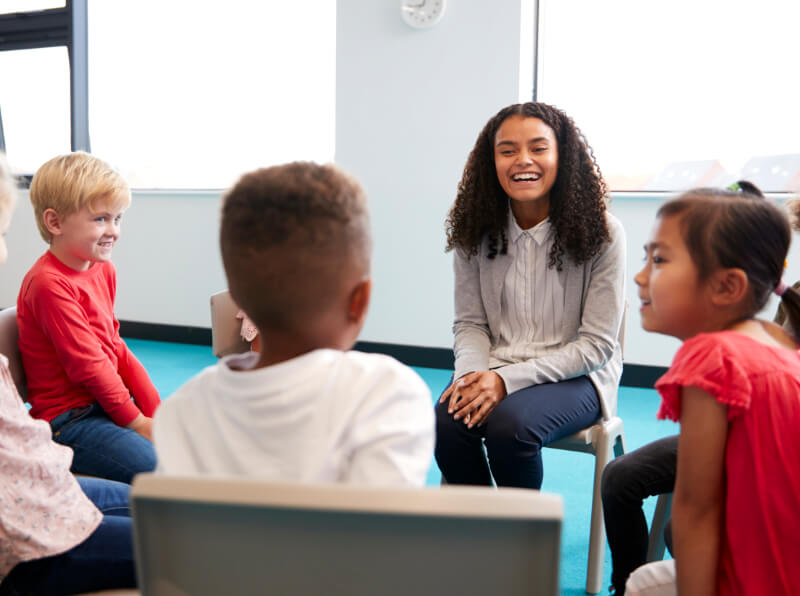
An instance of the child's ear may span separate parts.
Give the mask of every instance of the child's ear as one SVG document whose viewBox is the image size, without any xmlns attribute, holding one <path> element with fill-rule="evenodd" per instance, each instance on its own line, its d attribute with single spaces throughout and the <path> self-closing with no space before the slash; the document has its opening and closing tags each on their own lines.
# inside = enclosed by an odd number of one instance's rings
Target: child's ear
<svg viewBox="0 0 800 596">
<path fill-rule="evenodd" d="M 47 208 L 42 214 L 43 222 L 47 230 L 54 236 L 61 235 L 61 219 L 56 211 L 51 208 Z"/>
<path fill-rule="evenodd" d="M 348 311 L 347 313 L 349 321 L 358 324 L 362 323 L 367 313 L 371 295 L 371 279 L 367 278 L 360 281 L 353 289 L 350 294 L 348 305 Z"/>
<path fill-rule="evenodd" d="M 717 306 L 731 306 L 739 303 L 746 297 L 748 290 L 748 278 L 746 273 L 740 268 L 730 268 L 726 269 L 721 269 L 712 275 L 712 299 Z"/>
</svg>

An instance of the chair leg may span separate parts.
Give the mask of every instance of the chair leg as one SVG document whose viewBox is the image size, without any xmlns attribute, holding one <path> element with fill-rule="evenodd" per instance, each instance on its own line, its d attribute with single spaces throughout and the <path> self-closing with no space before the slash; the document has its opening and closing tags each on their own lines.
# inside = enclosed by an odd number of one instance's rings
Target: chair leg
<svg viewBox="0 0 800 596">
<path fill-rule="evenodd" d="M 597 594 L 602 591 L 606 538 L 602 508 L 601 491 L 601 485 L 603 470 L 611 460 L 613 446 L 620 436 L 615 433 L 611 435 L 605 435 L 601 437 L 596 446 L 595 476 L 594 481 L 590 530 L 589 552 L 587 568 L 586 592 L 590 594 Z"/>
<path fill-rule="evenodd" d="M 648 538 L 648 545 L 647 562 L 662 560 L 665 552 L 665 546 L 664 531 L 666 523 L 670 516 L 672 499 L 672 493 L 659 494 Z"/>
<path fill-rule="evenodd" d="M 627 448 L 625 442 L 625 438 L 623 424 L 620 419 L 619 428 L 619 433 L 614 443 L 614 457 L 618 457 L 622 455 L 627 452 Z"/>
</svg>

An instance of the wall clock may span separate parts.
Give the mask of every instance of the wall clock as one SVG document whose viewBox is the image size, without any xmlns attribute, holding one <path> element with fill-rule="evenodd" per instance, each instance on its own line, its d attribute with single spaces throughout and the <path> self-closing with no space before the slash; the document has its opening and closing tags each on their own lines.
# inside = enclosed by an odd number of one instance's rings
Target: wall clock
<svg viewBox="0 0 800 596">
<path fill-rule="evenodd" d="M 401 14 L 406 23 L 411 26 L 417 28 L 426 28 L 431 27 L 438 23 L 445 11 L 446 0 L 401 0 Z"/>
</svg>

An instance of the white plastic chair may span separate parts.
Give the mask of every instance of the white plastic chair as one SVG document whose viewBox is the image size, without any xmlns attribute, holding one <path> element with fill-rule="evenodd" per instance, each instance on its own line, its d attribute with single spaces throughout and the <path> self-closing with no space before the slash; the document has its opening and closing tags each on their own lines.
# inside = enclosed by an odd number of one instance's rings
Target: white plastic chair
<svg viewBox="0 0 800 596">
<path fill-rule="evenodd" d="M 615 416 L 607 420 L 603 420 L 575 434 L 548 445 L 549 448 L 588 453 L 595 456 L 594 482 L 593 491 L 586 587 L 586 593 L 597 594 L 602 590 L 606 539 L 601 498 L 601 481 L 604 468 L 613 458 L 623 454 L 625 450 L 624 427 L 621 418 Z"/>
<path fill-rule="evenodd" d="M 556 596 L 559 592 L 558 575 L 563 504 L 561 496 L 514 488 L 454 487 L 435 489 L 372 487 L 339 484 L 319 485 L 274 483 L 253 479 L 213 477 L 173 477 L 145 474 L 135 476 L 131 494 L 138 579 L 142 592 L 150 596 L 280 594 L 284 596 L 315 594 L 358 596 L 378 594 L 391 596 L 459 594 L 463 596 L 494 594 Z"/>
<path fill-rule="evenodd" d="M 27 386 L 18 343 L 18 329 L 16 317 L 16 307 L 10 307 L 0 311 L 0 353 L 7 357 L 10 372 L 15 383 L 19 394 L 25 401 L 27 393 Z"/>
<path fill-rule="evenodd" d="M 603 471 L 609 462 L 626 451 L 623 420 L 617 416 L 613 416 L 608 419 L 600 420 L 595 424 L 572 435 L 546 445 L 547 448 L 587 453 L 595 456 L 595 461 L 588 559 L 587 566 L 586 593 L 597 594 L 602 590 L 606 541 L 601 495 L 601 484 Z M 623 349 L 624 345 L 624 335 L 627 313 L 627 303 L 624 310 L 617 341 Z"/>
</svg>

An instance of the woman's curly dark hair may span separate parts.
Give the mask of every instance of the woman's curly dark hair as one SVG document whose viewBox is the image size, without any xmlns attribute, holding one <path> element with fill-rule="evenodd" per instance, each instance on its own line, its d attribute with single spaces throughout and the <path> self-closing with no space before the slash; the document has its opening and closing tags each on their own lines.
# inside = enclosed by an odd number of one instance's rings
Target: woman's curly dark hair
<svg viewBox="0 0 800 596">
<path fill-rule="evenodd" d="M 565 252 L 577 264 L 583 263 L 595 256 L 610 238 L 605 216 L 607 196 L 607 188 L 590 147 L 572 119 L 559 109 L 543 103 L 530 102 L 508 106 L 491 118 L 480 133 L 466 163 L 454 203 L 446 220 L 447 250 L 459 248 L 471 256 L 476 255 L 483 238 L 488 235 L 490 244 L 489 258 L 507 252 L 506 228 L 508 215 L 509 199 L 501 186 L 496 173 L 494 158 L 494 143 L 496 134 L 503 121 L 514 115 L 539 118 L 553 130 L 557 141 L 558 157 L 558 169 L 556 179 L 550 193 L 550 206 L 549 217 L 554 233 L 554 240 L 549 257 L 549 267 L 562 268 L 562 258 Z M 498 252 L 498 238 L 501 245 Z"/>
</svg>

